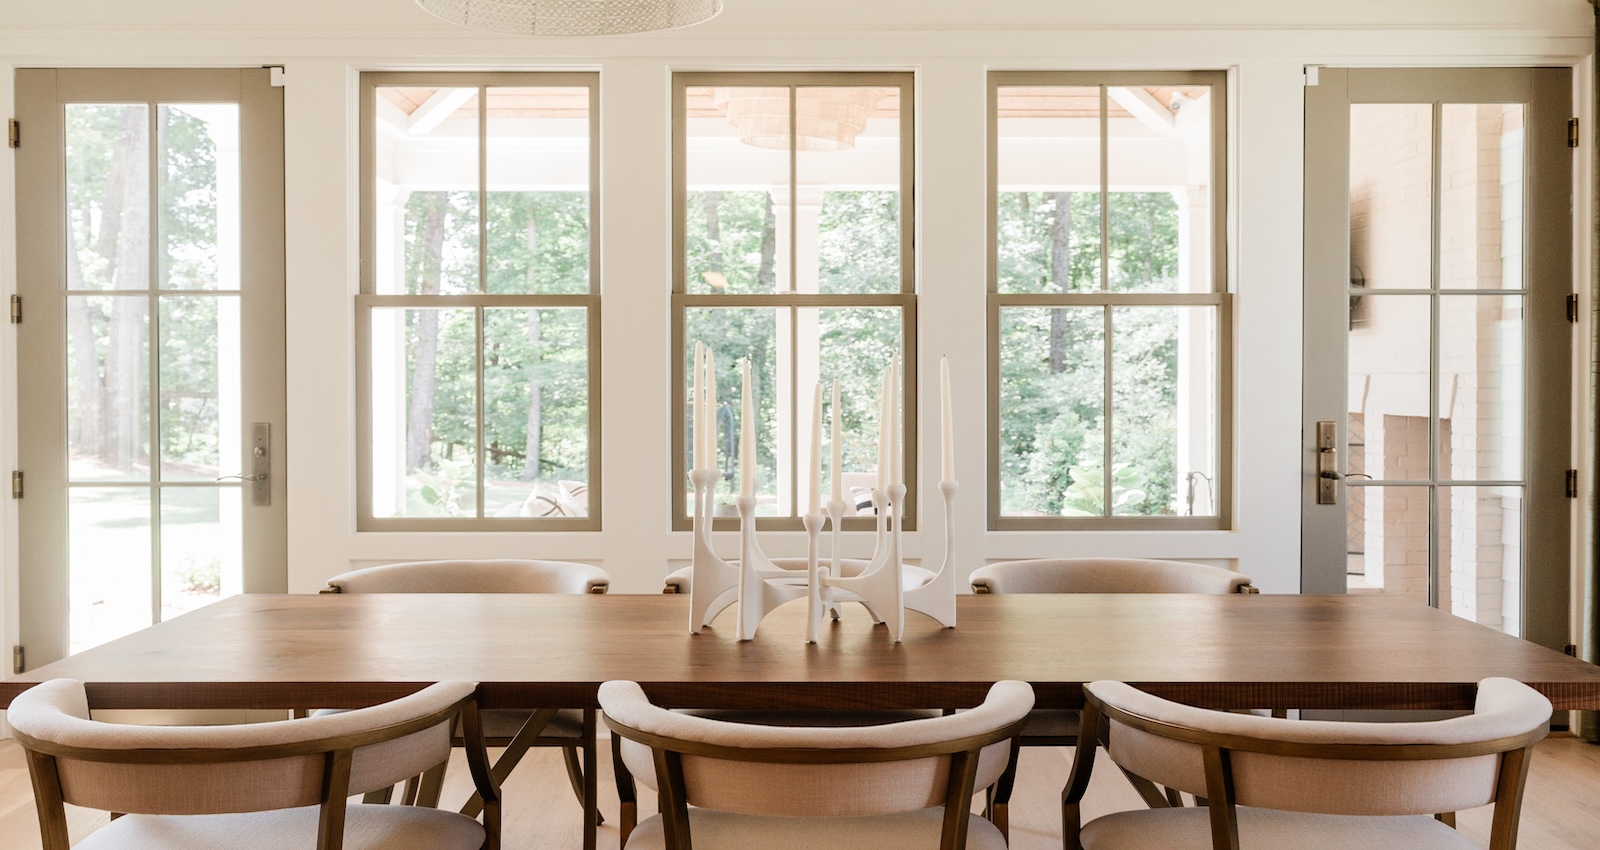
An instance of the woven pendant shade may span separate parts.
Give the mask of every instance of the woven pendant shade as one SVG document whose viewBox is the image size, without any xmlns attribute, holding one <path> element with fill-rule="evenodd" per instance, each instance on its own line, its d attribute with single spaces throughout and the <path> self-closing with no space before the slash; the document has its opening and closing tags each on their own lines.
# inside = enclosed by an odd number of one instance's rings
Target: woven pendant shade
<svg viewBox="0 0 1600 850">
<path fill-rule="evenodd" d="M 809 88 L 796 89 L 795 119 L 797 124 L 796 149 L 802 152 L 842 151 L 853 148 L 857 134 L 864 130 L 873 111 L 884 96 L 884 91 L 869 87 Z M 789 149 L 790 89 L 783 87 L 747 87 L 743 88 L 717 88 L 713 94 L 714 105 L 726 114 L 729 121 L 738 131 L 740 142 L 758 147 L 783 150 Z"/>
<path fill-rule="evenodd" d="M 472 28 L 536 36 L 585 36 L 647 32 L 677 28 L 700 23 L 717 15 L 722 9 L 722 0 L 416 0 L 423 9 L 447 21 Z"/>
</svg>

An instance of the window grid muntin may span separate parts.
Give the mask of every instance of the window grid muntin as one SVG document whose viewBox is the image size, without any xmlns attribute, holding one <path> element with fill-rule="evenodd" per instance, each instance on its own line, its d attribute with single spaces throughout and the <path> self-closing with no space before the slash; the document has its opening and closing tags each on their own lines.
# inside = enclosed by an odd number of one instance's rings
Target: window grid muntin
<svg viewBox="0 0 1600 850">
<path fill-rule="evenodd" d="M 895 306 L 902 309 L 902 406 L 907 491 L 905 529 L 916 530 L 917 495 L 917 405 L 916 376 L 917 329 L 913 233 L 915 229 L 913 76 L 907 72 L 756 72 L 748 73 L 680 73 L 673 76 L 673 155 L 672 388 L 672 529 L 689 530 L 692 526 L 685 482 L 686 430 L 681 412 L 688 409 L 684 391 L 689 364 L 685 362 L 685 316 L 687 308 L 763 307 L 789 311 L 791 323 L 799 307 L 841 307 Z M 765 293 L 722 295 L 687 292 L 686 213 L 688 190 L 687 155 L 687 90 L 713 86 L 758 86 L 787 88 L 790 92 L 788 181 L 791 200 L 797 197 L 798 155 L 796 141 L 797 89 L 820 86 L 893 88 L 898 90 L 900 282 L 899 293 L 847 294 L 796 292 L 798 215 L 789 214 L 789 289 Z M 798 464 L 800 442 L 807 432 L 801 424 L 809 414 L 808 392 L 798 385 L 798 344 L 791 335 L 788 368 L 791 391 L 789 402 L 790 484 L 788 495 L 795 515 L 759 518 L 761 529 L 800 530 L 801 473 Z M 850 517 L 841 526 L 848 530 L 869 530 L 874 527 L 871 517 Z M 717 530 L 737 528 L 737 519 L 712 520 Z"/>
<path fill-rule="evenodd" d="M 992 530 L 1110 530 L 1114 529 L 1219 530 L 1232 528 L 1232 300 L 1227 273 L 1226 72 L 993 72 L 989 73 L 987 238 L 989 423 L 988 527 Z M 1112 516 L 1114 480 L 1112 474 L 1112 311 L 1112 307 L 1209 305 L 1216 306 L 1218 419 L 1217 423 L 1215 516 Z M 1095 517 L 1014 516 L 1001 513 L 1000 331 L 1002 309 L 1015 306 L 1104 306 L 1104 406 L 1103 502 L 1106 515 Z M 1210 125 L 1211 292 L 1144 293 L 1112 291 L 1109 276 L 1109 89 L 1114 86 L 1179 85 L 1209 86 L 1212 103 Z M 999 180 L 999 95 L 1002 88 L 1025 86 L 1099 87 L 1099 220 L 1100 224 L 1099 291 L 1062 293 L 1001 293 L 998 260 Z"/>
<path fill-rule="evenodd" d="M 601 527 L 600 391 L 599 136 L 598 74 L 555 72 L 398 72 L 361 75 L 361 241 L 360 294 L 356 296 L 357 427 L 362 445 L 358 453 L 358 531 L 440 531 L 485 530 L 598 531 Z M 518 307 L 532 310 L 547 307 L 582 307 L 586 313 L 588 358 L 588 452 L 587 475 L 588 515 L 584 517 L 484 517 L 486 450 L 484 444 L 484 309 L 492 307 Z M 372 386 L 372 315 L 380 307 L 466 307 L 474 310 L 475 443 L 476 517 L 374 517 L 373 512 L 374 480 Z M 376 102 L 378 88 L 407 85 L 477 89 L 477 292 L 444 295 L 378 294 L 376 275 Z M 488 136 L 488 89 L 500 87 L 533 88 L 584 88 L 588 90 L 588 294 L 543 293 L 493 294 L 488 293 Z"/>
</svg>

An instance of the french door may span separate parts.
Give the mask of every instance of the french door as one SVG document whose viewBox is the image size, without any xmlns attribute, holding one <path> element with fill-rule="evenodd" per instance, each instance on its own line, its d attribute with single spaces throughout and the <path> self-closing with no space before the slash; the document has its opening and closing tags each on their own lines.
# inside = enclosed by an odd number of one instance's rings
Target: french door
<svg viewBox="0 0 1600 850">
<path fill-rule="evenodd" d="M 1306 187 L 1303 591 L 1311 593 L 1369 592 L 1401 595 L 1558 649 L 1568 642 L 1570 498 L 1570 369 L 1573 349 L 1571 243 L 1570 69 L 1324 70 L 1306 95 Z"/>
<path fill-rule="evenodd" d="M 18 192 L 20 473 L 12 483 L 19 502 L 22 666 L 37 666 L 235 593 L 285 590 L 283 136 L 282 92 L 266 69 L 168 70 L 21 69 L 15 74 L 21 143 L 16 158 Z"/>
</svg>

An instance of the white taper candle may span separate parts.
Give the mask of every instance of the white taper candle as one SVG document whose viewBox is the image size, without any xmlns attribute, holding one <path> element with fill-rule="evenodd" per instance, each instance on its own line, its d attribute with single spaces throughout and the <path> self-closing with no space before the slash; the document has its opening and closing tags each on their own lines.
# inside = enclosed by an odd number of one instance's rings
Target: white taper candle
<svg viewBox="0 0 1600 850">
<path fill-rule="evenodd" d="M 743 364 L 742 385 L 741 444 L 740 449 L 741 495 L 747 497 L 754 497 L 756 488 L 755 475 L 755 433 L 754 429 L 755 409 L 751 386 L 751 365 L 747 359 Z"/>
<path fill-rule="evenodd" d="M 842 468 L 841 461 L 842 453 L 839 385 L 836 379 L 832 386 L 831 435 L 832 442 L 831 449 L 831 488 L 830 497 L 832 501 L 842 501 Z"/>
<path fill-rule="evenodd" d="M 942 449 L 941 482 L 953 481 L 953 434 L 950 381 L 947 357 L 941 359 L 941 429 Z"/>
<path fill-rule="evenodd" d="M 719 433 L 718 420 L 719 408 L 714 353 L 714 349 L 707 345 L 706 351 L 704 380 L 707 387 L 705 410 L 707 427 L 704 439 L 706 458 L 705 468 L 717 469 L 717 446 Z"/>
<path fill-rule="evenodd" d="M 814 387 L 813 412 L 811 438 L 811 448 L 810 489 L 808 514 L 820 514 L 820 508 L 822 457 L 821 447 L 822 395 L 822 386 L 820 380 Z"/>
<path fill-rule="evenodd" d="M 880 386 L 876 481 L 875 488 L 885 491 L 889 484 L 888 447 L 889 420 L 888 405 L 888 386 L 890 370 L 886 368 L 881 377 Z"/>
<path fill-rule="evenodd" d="M 691 383 L 693 444 L 693 469 L 703 469 L 709 466 L 703 450 L 706 425 L 704 413 L 706 391 L 703 366 L 704 350 L 702 343 L 697 341 L 695 347 L 693 370 Z"/>
<path fill-rule="evenodd" d="M 901 361 L 898 353 L 893 360 L 888 394 L 890 414 L 890 443 L 891 483 L 903 485 L 905 481 L 904 476 L 904 455 L 903 412 L 898 395 L 901 384 Z"/>
</svg>

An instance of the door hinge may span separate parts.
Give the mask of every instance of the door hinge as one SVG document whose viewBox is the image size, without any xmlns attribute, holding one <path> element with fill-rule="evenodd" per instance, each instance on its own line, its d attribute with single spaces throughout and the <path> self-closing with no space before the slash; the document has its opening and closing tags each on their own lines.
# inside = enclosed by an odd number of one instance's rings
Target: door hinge
<svg viewBox="0 0 1600 850">
<path fill-rule="evenodd" d="M 1571 323 L 1577 323 L 1579 320 L 1579 296 L 1575 293 L 1566 296 L 1567 320 Z"/>
<path fill-rule="evenodd" d="M 12 324 L 20 324 L 22 320 L 22 296 L 14 294 L 10 296 L 10 320 Z"/>
<path fill-rule="evenodd" d="M 21 470 L 12 472 L 12 495 L 13 499 L 19 499 L 23 498 L 24 492 L 24 476 Z"/>
<path fill-rule="evenodd" d="M 1568 469 L 1565 475 L 1565 489 L 1567 498 L 1577 498 L 1578 494 L 1578 474 L 1576 469 Z"/>
<path fill-rule="evenodd" d="M 7 130 L 8 146 L 11 148 L 20 148 L 20 122 L 16 119 L 12 118 L 7 120 Z"/>
<path fill-rule="evenodd" d="M 1568 127 L 1568 135 L 1567 144 L 1569 148 L 1578 148 L 1580 143 L 1579 126 L 1579 120 L 1577 117 L 1569 118 Z"/>
<path fill-rule="evenodd" d="M 25 651 L 23 645 L 14 645 L 13 650 L 13 674 L 20 674 L 26 672 L 25 663 Z"/>
</svg>

